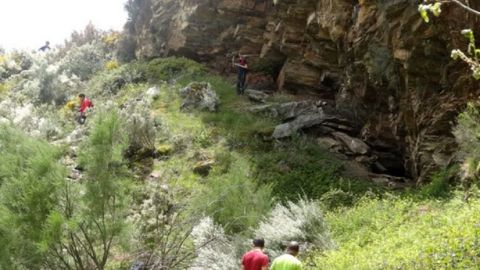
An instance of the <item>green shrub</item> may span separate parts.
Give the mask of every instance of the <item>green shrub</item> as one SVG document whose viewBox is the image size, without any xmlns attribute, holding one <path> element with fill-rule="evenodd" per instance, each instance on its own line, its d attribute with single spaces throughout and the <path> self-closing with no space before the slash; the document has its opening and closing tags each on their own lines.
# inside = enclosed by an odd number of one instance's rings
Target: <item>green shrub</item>
<svg viewBox="0 0 480 270">
<path fill-rule="evenodd" d="M 202 188 L 196 195 L 192 203 L 196 211 L 204 212 L 206 215 L 210 216 L 218 223 L 224 226 L 226 232 L 231 234 L 240 233 L 245 233 L 251 228 L 258 224 L 259 220 L 271 209 L 272 201 L 271 188 L 267 185 L 258 185 L 248 176 L 249 172 L 249 164 L 239 156 L 235 155 L 235 160 L 230 166 L 229 172 L 225 174 L 218 174 L 210 177 Z"/>
<path fill-rule="evenodd" d="M 423 198 L 445 198 L 451 195 L 453 187 L 453 183 L 452 178 L 453 180 L 458 172 L 458 166 L 453 166 L 448 168 L 445 168 L 433 174 L 431 178 L 431 182 L 427 184 L 419 189 L 419 195 Z"/>
<path fill-rule="evenodd" d="M 103 67 L 105 62 L 109 60 L 107 55 L 103 50 L 102 44 L 98 42 L 93 42 L 91 43 L 87 43 L 83 45 L 78 47 L 74 47 L 70 50 L 68 52 L 61 62 L 60 66 L 60 70 L 65 72 L 69 75 L 75 75 L 82 80 L 86 80 L 91 78 L 96 72 L 100 71 Z"/>
<path fill-rule="evenodd" d="M 136 86 L 134 85 L 144 82 L 146 80 L 143 68 L 143 64 L 136 62 L 131 63 L 125 64 L 115 69 L 111 70 L 103 70 L 94 75 L 88 84 L 89 93 L 97 97 L 102 96 L 107 96 L 119 94 L 124 95 L 130 90 L 128 89 L 122 89 L 130 85 Z"/>
<path fill-rule="evenodd" d="M 10 259 L 26 269 L 39 269 L 43 258 L 38 246 L 41 241 L 43 227 L 48 217 L 60 202 L 60 189 L 66 172 L 58 162 L 61 152 L 44 142 L 30 138 L 21 133 L 3 125 L 0 129 L 0 212 L 0 238 L 9 238 L 13 241 L 8 242 L 8 247 L 0 248 L 0 252 L 11 251 L 10 258 L 0 254 L 1 264 L 8 264 Z M 4 269 L 13 269 L 9 266 Z"/>
<path fill-rule="evenodd" d="M 39 246 L 44 254 L 44 260 L 49 269 L 75 269 L 82 265 L 88 265 L 96 269 L 104 269 L 110 259 L 112 249 L 120 247 L 120 240 L 125 230 L 125 219 L 127 215 L 129 181 L 130 175 L 127 169 L 123 156 L 126 146 L 126 140 L 117 110 L 107 109 L 98 113 L 94 121 L 94 126 L 87 140 L 82 146 L 79 156 L 84 172 L 83 183 L 66 183 L 62 197 L 62 202 L 57 205 L 56 211 L 49 214 L 43 227 L 42 236 L 42 241 Z"/>
<path fill-rule="evenodd" d="M 10 223 L 10 219 L 9 212 L 0 205 L 0 243 L 10 243 L 8 244 L 4 244 L 0 245 L 0 269 L 10 269 L 14 268 L 12 258 L 13 260 L 15 252 L 14 248 L 16 239 L 15 231 L 13 230 L 14 226 Z"/>
<path fill-rule="evenodd" d="M 193 78 L 193 77 L 205 75 L 207 71 L 204 66 L 192 60 L 185 58 L 168 57 L 170 58 L 161 58 L 155 59 L 149 62 L 145 66 L 145 73 L 149 81 L 155 82 L 162 81 L 168 81 L 182 77 L 187 78 Z"/>
<path fill-rule="evenodd" d="M 385 195 L 383 199 L 371 198 L 364 198 L 352 208 L 344 208 L 327 214 L 326 219 L 332 231 L 333 239 L 338 243 L 339 249 L 318 255 L 315 269 L 462 269 L 476 269 L 477 262 L 480 258 L 478 251 L 479 230 L 478 226 L 480 203 L 479 199 L 472 199 L 469 204 L 463 203 L 459 196 L 454 196 L 451 200 L 443 202 L 433 201 L 416 201 L 409 198 L 403 198 L 391 195 Z"/>
</svg>

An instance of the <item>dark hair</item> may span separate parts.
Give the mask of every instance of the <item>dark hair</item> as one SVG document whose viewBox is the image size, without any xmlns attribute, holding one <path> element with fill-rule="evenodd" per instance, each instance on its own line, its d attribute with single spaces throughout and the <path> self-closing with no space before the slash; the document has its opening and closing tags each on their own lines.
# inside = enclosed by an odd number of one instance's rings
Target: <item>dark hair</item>
<svg viewBox="0 0 480 270">
<path fill-rule="evenodd" d="M 299 243 L 295 241 L 290 242 L 287 246 L 287 251 L 289 252 L 293 252 L 298 253 L 299 251 Z"/>
<path fill-rule="evenodd" d="M 85 94 L 81 93 L 83 94 L 79 94 L 78 97 L 83 98 L 85 98 Z"/>
<path fill-rule="evenodd" d="M 263 240 L 265 239 L 255 239 L 251 242 L 253 242 L 254 247 L 264 248 L 265 241 Z"/>
</svg>

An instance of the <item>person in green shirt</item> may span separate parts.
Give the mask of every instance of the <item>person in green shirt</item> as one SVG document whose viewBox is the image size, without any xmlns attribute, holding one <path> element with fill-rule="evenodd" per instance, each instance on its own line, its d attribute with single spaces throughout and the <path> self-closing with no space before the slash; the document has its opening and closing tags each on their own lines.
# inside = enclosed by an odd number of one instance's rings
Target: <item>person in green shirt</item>
<svg viewBox="0 0 480 270">
<path fill-rule="evenodd" d="M 283 255 L 278 257 L 274 260 L 270 269 L 271 270 L 302 270 L 302 265 L 300 261 L 296 258 L 299 252 L 299 246 L 298 242 L 293 241 L 288 244 L 286 254 Z"/>
</svg>

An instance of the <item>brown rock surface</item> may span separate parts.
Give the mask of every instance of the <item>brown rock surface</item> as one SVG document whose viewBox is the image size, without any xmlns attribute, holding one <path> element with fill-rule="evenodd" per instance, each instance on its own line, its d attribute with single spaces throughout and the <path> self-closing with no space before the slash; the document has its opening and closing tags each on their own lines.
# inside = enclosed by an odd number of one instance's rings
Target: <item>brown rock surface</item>
<svg viewBox="0 0 480 270">
<path fill-rule="evenodd" d="M 213 0 L 209 1 L 193 0 L 134 0 L 139 7 L 139 12 L 126 27 L 136 43 L 136 52 L 138 57 L 148 58 L 166 55 L 183 55 L 206 63 L 224 72 L 231 72 L 231 56 L 238 51 L 253 55 L 248 59 L 253 67 L 257 61 L 275 79 L 280 90 L 332 100 L 340 114 L 356 125 L 350 135 L 361 138 L 368 143 L 374 153 L 380 152 L 379 161 L 388 169 L 420 181 L 424 180 L 434 169 L 445 164 L 456 147 L 451 134 L 451 125 L 458 112 L 468 100 L 478 96 L 479 84 L 471 78 L 467 67 L 450 59 L 450 50 L 456 48 L 465 49 L 466 43 L 459 30 L 477 26 L 476 32 L 480 32 L 478 19 L 453 6 L 444 6 L 442 16 L 427 24 L 422 21 L 417 10 L 417 1 L 404 0 L 384 1 L 362 0 L 278 0 L 275 6 L 271 0 Z M 480 2 L 470 1 L 472 7 L 480 9 Z"/>
</svg>

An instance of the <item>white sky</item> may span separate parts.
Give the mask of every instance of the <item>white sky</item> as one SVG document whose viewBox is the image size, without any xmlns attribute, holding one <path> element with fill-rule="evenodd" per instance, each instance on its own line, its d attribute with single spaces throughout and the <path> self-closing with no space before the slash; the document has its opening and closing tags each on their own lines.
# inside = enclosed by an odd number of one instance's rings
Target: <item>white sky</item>
<svg viewBox="0 0 480 270">
<path fill-rule="evenodd" d="M 83 30 L 86 25 L 91 21 L 96 27 L 106 30 L 110 29 L 121 30 L 127 18 L 127 14 L 123 7 L 126 0 L 0 0 L 0 47 L 7 49 L 17 48 L 20 49 L 37 49 L 44 45 L 45 41 L 50 41 L 51 45 L 60 44 L 75 30 Z"/>
</svg>

